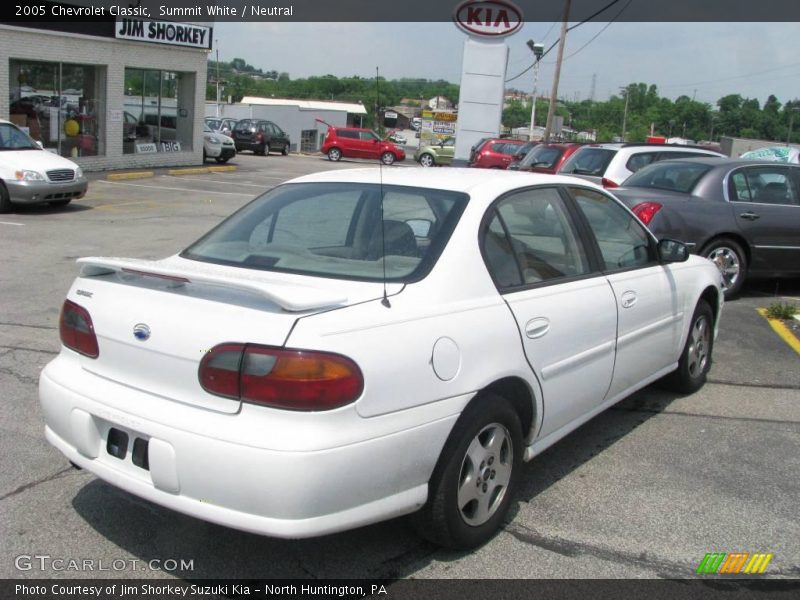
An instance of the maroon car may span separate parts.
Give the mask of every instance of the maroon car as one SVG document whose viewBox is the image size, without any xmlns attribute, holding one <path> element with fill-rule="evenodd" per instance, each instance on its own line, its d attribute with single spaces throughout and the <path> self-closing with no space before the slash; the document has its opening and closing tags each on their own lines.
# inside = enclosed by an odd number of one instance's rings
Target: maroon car
<svg viewBox="0 0 800 600">
<path fill-rule="evenodd" d="M 489 138 L 477 147 L 471 154 L 468 167 L 485 168 L 506 169 L 513 160 L 516 153 L 526 142 L 526 141 L 495 138 Z"/>
<path fill-rule="evenodd" d="M 517 170 L 533 172 L 556 174 L 562 165 L 582 144 L 576 143 L 549 143 L 547 144 L 541 144 L 533 148 L 518 164 L 513 167 Z"/>
</svg>

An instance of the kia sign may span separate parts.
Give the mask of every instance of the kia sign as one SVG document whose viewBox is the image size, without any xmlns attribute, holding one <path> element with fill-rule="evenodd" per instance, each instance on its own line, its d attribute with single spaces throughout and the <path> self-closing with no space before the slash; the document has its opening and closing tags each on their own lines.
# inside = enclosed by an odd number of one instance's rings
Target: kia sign
<svg viewBox="0 0 800 600">
<path fill-rule="evenodd" d="M 513 4 L 505 0 L 468 0 L 458 5 L 453 14 L 453 19 L 459 28 L 471 35 L 496 38 L 511 35 L 520 29 L 524 23 L 521 10 Z"/>
</svg>

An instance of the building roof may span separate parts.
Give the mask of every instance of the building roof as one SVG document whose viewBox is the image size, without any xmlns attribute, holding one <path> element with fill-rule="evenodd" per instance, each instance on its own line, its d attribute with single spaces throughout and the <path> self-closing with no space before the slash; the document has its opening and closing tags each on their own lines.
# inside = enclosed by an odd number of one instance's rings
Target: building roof
<svg viewBox="0 0 800 600">
<path fill-rule="evenodd" d="M 281 98 L 270 98 L 246 96 L 241 99 L 241 104 L 282 106 L 296 106 L 301 110 L 326 110 L 341 111 L 353 114 L 367 114 L 367 111 L 363 105 L 358 103 L 329 102 L 325 101 L 289 99 Z"/>
</svg>

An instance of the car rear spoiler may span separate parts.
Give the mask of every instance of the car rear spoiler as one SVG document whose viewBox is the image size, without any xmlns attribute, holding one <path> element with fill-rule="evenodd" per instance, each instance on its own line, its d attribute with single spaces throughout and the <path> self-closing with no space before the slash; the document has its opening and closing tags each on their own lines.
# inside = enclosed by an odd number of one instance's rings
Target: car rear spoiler
<svg viewBox="0 0 800 600">
<path fill-rule="evenodd" d="M 80 276 L 85 277 L 94 277 L 116 273 L 123 273 L 143 277 L 149 277 L 171 281 L 177 286 L 195 283 L 217 286 L 254 293 L 275 303 L 288 312 L 300 312 L 342 305 L 347 302 L 347 296 L 330 290 L 324 290 L 290 283 L 266 281 L 254 278 L 215 273 L 212 266 L 201 263 L 196 267 L 185 264 L 176 265 L 173 258 L 157 261 L 110 257 L 86 257 L 77 260 L 81 267 Z"/>
</svg>

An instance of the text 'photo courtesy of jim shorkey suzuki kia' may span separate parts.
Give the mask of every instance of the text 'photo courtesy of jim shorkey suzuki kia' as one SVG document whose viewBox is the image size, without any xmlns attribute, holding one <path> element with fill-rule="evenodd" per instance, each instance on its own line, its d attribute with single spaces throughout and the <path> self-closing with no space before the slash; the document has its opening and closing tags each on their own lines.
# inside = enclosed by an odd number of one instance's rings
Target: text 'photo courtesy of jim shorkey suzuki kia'
<svg viewBox="0 0 800 600">
<path fill-rule="evenodd" d="M 682 393 L 698 390 L 706 380 L 723 303 L 720 271 L 674 239 L 657 240 L 633 213 L 600 186 L 577 177 L 480 169 L 369 168 L 324 172 L 293 179 L 257 197 L 182 252 L 162 260 L 85 257 L 60 313 L 61 352 L 42 370 L 39 387 L 47 439 L 71 461 L 113 485 L 165 507 L 232 528 L 285 539 L 318 536 L 408 514 L 422 536 L 449 548 L 473 548 L 487 541 L 504 522 L 526 462 L 622 398 L 659 379 Z"/>
</svg>

